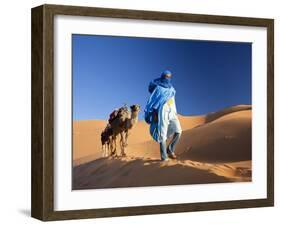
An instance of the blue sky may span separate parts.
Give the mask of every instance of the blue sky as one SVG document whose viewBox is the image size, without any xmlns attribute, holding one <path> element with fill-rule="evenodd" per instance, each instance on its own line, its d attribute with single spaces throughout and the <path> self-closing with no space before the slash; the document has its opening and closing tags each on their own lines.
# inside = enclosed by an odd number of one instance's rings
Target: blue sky
<svg viewBox="0 0 281 226">
<path fill-rule="evenodd" d="M 114 108 L 121 107 L 125 102 L 129 105 L 140 104 L 142 109 L 139 117 L 143 119 L 143 110 L 149 96 L 148 85 L 151 80 L 159 77 L 163 70 L 168 69 L 173 72 L 172 83 L 176 90 L 176 101 L 178 113 L 184 115 L 197 115 L 204 114 L 237 104 L 251 104 L 251 74 L 252 50 L 251 43 L 225 42 L 169 39 L 102 36 L 72 34 L 72 41 L 73 116 L 73 120 L 98 119 L 107 119 Z"/>
</svg>

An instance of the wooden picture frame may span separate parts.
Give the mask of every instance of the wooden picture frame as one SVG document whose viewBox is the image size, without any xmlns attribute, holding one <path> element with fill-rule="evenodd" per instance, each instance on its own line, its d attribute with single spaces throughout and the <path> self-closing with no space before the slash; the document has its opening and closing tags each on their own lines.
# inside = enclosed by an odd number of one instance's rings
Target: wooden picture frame
<svg viewBox="0 0 281 226">
<path fill-rule="evenodd" d="M 31 213 L 32 217 L 45 221 L 58 220 L 90 218 L 153 214 L 195 211 L 227 209 L 274 206 L 274 19 L 269 19 L 253 18 L 191 14 L 145 11 L 118 9 L 85 7 L 54 5 L 43 5 L 32 9 L 32 117 L 32 190 Z M 267 198 L 263 199 L 257 199 L 193 203 L 184 203 L 164 205 L 144 206 L 113 208 L 89 209 L 81 209 L 65 211 L 54 211 L 54 142 L 53 138 L 54 130 L 54 82 L 53 78 L 54 70 L 54 15 L 68 15 L 77 16 L 136 19 L 143 20 L 166 21 L 199 23 L 264 27 L 267 29 Z"/>
</svg>

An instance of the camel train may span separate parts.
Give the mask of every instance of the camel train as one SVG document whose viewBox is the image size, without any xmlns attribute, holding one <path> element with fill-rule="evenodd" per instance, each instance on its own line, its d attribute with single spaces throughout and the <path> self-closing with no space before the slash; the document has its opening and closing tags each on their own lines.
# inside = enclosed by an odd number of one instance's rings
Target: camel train
<svg viewBox="0 0 281 226">
<path fill-rule="evenodd" d="M 128 143 L 129 132 L 138 121 L 138 114 L 140 110 L 140 106 L 136 104 L 131 106 L 130 105 L 130 110 L 126 105 L 120 108 L 113 111 L 110 115 L 106 128 L 102 131 L 101 135 L 101 139 L 102 147 L 103 157 L 111 156 L 116 157 L 118 156 L 117 151 L 117 137 L 120 136 L 119 143 L 122 157 L 126 156 L 125 149 Z"/>
</svg>

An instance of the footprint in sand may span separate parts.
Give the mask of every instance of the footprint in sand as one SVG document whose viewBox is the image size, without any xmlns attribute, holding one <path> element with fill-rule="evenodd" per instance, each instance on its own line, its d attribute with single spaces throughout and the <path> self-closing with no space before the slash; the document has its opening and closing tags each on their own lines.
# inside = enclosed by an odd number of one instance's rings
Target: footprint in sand
<svg viewBox="0 0 281 226">
<path fill-rule="evenodd" d="M 196 165 L 195 163 L 190 161 L 189 164 L 193 166 L 197 166 Z"/>
<path fill-rule="evenodd" d="M 234 170 L 235 168 L 229 165 L 225 164 L 222 165 L 226 168 L 230 168 L 228 169 Z"/>
</svg>

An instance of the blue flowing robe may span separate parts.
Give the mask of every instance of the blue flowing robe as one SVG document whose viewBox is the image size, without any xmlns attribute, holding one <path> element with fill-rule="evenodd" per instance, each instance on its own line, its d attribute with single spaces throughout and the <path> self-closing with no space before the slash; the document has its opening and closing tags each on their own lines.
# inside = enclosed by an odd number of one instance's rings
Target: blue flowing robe
<svg viewBox="0 0 281 226">
<path fill-rule="evenodd" d="M 147 103 L 145 110 L 144 109 L 146 118 L 150 118 L 149 120 L 145 120 L 150 122 L 150 133 L 154 140 L 159 143 L 165 140 L 166 140 L 165 134 L 163 134 L 163 130 L 161 130 L 165 122 L 164 121 L 164 116 L 163 107 L 167 101 L 171 98 L 175 96 L 176 91 L 173 87 L 167 88 L 157 85 L 151 94 L 151 95 Z M 156 123 L 153 119 L 153 112 L 157 112 L 158 116 L 158 120 Z"/>
</svg>

